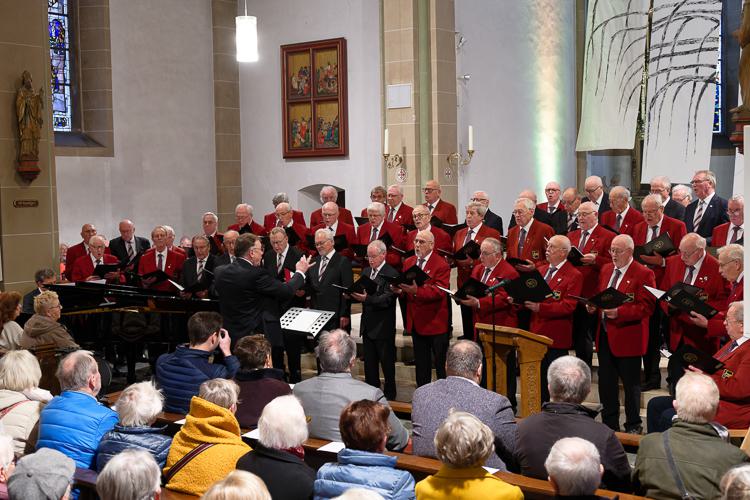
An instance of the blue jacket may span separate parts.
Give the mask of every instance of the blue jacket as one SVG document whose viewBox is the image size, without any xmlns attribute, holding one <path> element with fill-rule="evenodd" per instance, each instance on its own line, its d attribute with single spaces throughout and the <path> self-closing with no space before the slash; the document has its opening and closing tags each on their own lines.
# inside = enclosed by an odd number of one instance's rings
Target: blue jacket
<svg viewBox="0 0 750 500">
<path fill-rule="evenodd" d="M 96 460 L 96 470 L 100 472 L 112 457 L 127 449 L 142 449 L 153 455 L 160 468 L 164 468 L 172 438 L 163 434 L 167 426 L 159 427 L 142 426 L 132 427 L 125 427 L 118 424 L 113 429 L 103 436 L 98 448 Z"/>
<path fill-rule="evenodd" d="M 234 355 L 224 358 L 224 364 L 213 364 L 209 362 L 210 352 L 191 348 L 186 344 L 178 346 L 173 353 L 164 354 L 159 357 L 156 364 L 156 379 L 165 396 L 164 411 L 185 414 L 189 412 L 191 398 L 198 394 L 200 385 L 205 381 L 216 378 L 232 379 L 239 368 L 239 362 Z"/>
<path fill-rule="evenodd" d="M 415 481 L 409 472 L 394 469 L 398 458 L 379 453 L 375 453 L 345 448 L 338 453 L 338 463 L 326 463 L 318 471 L 316 480 L 314 484 L 314 499 L 321 499 L 335 498 L 351 488 L 360 487 L 375 491 L 387 500 L 394 499 L 415 499 Z"/>
<path fill-rule="evenodd" d="M 64 391 L 61 395 L 56 397 L 41 411 L 39 423 L 39 437 L 37 443 L 37 449 L 44 448 L 51 448 L 61 452 L 75 461 L 77 467 L 88 469 L 92 468 L 99 443 L 103 435 L 111 430 L 118 421 L 117 413 L 96 401 L 92 396 L 80 392 L 70 391 Z"/>
</svg>

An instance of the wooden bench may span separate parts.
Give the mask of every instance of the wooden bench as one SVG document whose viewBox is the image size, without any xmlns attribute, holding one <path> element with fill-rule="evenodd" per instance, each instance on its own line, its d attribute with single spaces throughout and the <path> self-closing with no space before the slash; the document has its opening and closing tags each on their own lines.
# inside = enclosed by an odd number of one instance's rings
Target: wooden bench
<svg viewBox="0 0 750 500">
<path fill-rule="evenodd" d="M 96 472 L 88 469 L 76 468 L 74 476 L 74 487 L 79 488 L 81 493 L 78 500 L 94 500 L 98 498 L 96 495 L 96 481 L 98 476 Z M 197 496 L 173 491 L 162 488 L 160 498 L 163 500 L 194 500 L 200 498 Z"/>
</svg>

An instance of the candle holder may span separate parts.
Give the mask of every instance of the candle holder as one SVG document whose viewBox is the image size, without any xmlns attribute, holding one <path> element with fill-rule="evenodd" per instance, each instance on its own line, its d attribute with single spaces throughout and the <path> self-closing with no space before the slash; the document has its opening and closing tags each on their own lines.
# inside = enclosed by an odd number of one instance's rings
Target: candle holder
<svg viewBox="0 0 750 500">
<path fill-rule="evenodd" d="M 396 168 L 400 166 L 403 162 L 403 156 L 399 154 L 395 154 L 383 153 L 383 157 L 386 163 L 388 169 Z"/>
<path fill-rule="evenodd" d="M 454 152 L 449 154 L 446 159 L 449 165 L 453 167 L 464 166 L 469 165 L 476 150 L 470 149 L 467 152 L 467 156 L 465 157 L 458 152 Z"/>
</svg>

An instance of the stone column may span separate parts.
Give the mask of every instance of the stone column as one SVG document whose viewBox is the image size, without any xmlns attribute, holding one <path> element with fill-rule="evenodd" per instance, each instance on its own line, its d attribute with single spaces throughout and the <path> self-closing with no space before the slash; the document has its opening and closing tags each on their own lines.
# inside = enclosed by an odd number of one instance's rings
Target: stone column
<svg viewBox="0 0 750 500">
<path fill-rule="evenodd" d="M 220 219 L 220 231 L 234 223 L 234 207 L 242 201 L 241 172 L 239 76 L 236 58 L 235 31 L 235 18 L 237 14 L 237 0 L 212 0 L 213 44 L 213 60 L 215 123 L 217 214 Z M 262 218 L 262 214 L 255 213 L 255 219 Z"/>
<path fill-rule="evenodd" d="M 47 2 L 42 0 L 0 0 L 0 62 L 0 107 L 3 111 L 0 123 L 0 242 L 2 246 L 2 289 L 25 292 L 33 287 L 33 273 L 42 267 L 57 267 L 58 239 L 55 163 L 50 91 L 50 62 L 47 25 Z M 32 73 L 34 89 L 43 88 L 46 96 L 44 113 L 45 117 L 41 136 L 39 166 L 42 172 L 30 185 L 16 174 L 19 143 L 15 104 L 16 91 L 21 86 L 21 75 L 25 69 Z"/>
</svg>

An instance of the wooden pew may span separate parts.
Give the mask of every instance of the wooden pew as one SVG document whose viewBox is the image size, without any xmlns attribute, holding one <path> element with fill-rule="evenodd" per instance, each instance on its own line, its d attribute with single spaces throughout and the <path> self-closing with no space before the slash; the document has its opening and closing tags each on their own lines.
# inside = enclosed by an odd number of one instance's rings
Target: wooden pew
<svg viewBox="0 0 750 500">
<path fill-rule="evenodd" d="M 94 471 L 77 467 L 74 476 L 74 487 L 79 488 L 81 492 L 78 500 L 93 500 L 98 498 L 96 495 L 96 487 L 97 473 Z M 162 489 L 160 497 L 163 500 L 194 500 L 199 498 L 198 496 L 172 491 L 173 490 Z"/>
</svg>

